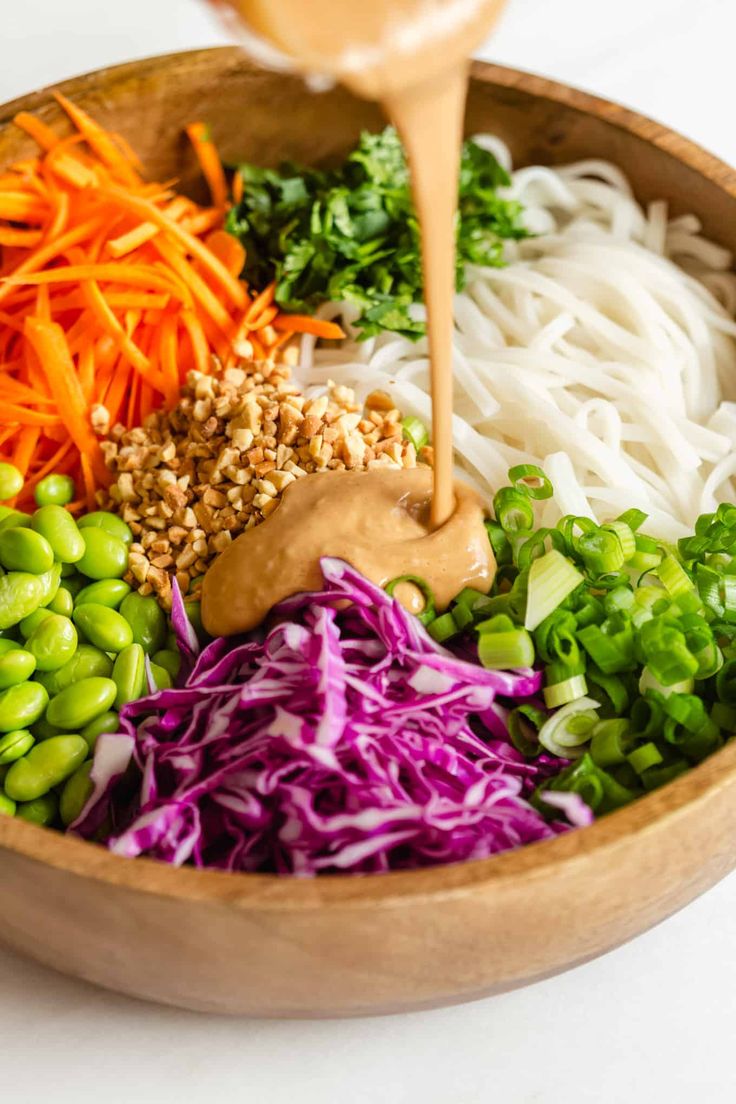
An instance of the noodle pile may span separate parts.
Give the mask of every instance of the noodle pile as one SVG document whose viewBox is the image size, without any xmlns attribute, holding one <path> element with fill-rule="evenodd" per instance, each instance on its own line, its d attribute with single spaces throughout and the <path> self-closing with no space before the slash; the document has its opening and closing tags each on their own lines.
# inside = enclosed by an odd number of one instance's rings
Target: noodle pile
<svg viewBox="0 0 736 1104">
<path fill-rule="evenodd" d="M 507 268 L 469 268 L 466 290 L 455 298 L 455 437 L 457 464 L 489 495 L 504 482 L 509 465 L 533 461 L 544 468 L 557 490 L 540 522 L 545 525 L 566 512 L 601 520 L 635 506 L 651 515 L 650 529 L 666 539 L 677 539 L 699 513 L 714 509 L 718 501 L 736 501 L 732 479 L 736 471 L 736 389 L 736 277 L 730 272 L 731 254 L 702 237 L 698 220 L 691 215 L 669 220 L 663 200 L 641 209 L 621 171 L 606 162 L 587 161 L 559 169 L 532 167 L 515 171 L 507 194 L 524 204 L 526 224 L 534 237 L 506 244 Z M 360 397 L 377 388 L 388 390 L 397 406 L 430 422 L 427 338 L 415 343 L 389 332 L 359 343 L 355 333 L 339 348 L 315 348 L 314 337 L 302 338 L 301 375 L 304 386 L 324 386 L 329 380 L 357 387 Z M 358 312 L 347 304 L 332 303 L 319 312 L 325 317 L 341 317 L 349 329 Z M 509 151 L 494 138 L 476 138 L 510 168 Z"/>
</svg>

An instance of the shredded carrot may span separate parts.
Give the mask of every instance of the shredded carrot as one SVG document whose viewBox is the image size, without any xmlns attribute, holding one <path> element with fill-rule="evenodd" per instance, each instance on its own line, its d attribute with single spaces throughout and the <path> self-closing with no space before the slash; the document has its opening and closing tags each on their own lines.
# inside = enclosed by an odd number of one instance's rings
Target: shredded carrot
<svg viewBox="0 0 736 1104">
<path fill-rule="evenodd" d="M 345 337 L 344 331 L 338 324 L 304 315 L 279 315 L 270 323 L 276 331 L 291 333 L 304 333 L 311 334 L 324 339 L 337 340 Z"/>
<path fill-rule="evenodd" d="M 244 187 L 242 175 L 237 169 L 233 176 L 232 185 L 232 189 L 233 201 L 235 205 L 240 204 L 244 193 Z"/>
<path fill-rule="evenodd" d="M 208 128 L 201 122 L 194 122 L 187 127 L 186 131 L 195 151 L 203 174 L 210 190 L 214 206 L 221 209 L 225 207 L 227 200 L 227 184 L 222 164 L 216 149 L 210 137 Z"/>
<path fill-rule="evenodd" d="M 0 227 L 0 245 L 32 248 L 40 243 L 43 238 L 43 231 L 38 231 L 15 229 L 11 227 Z"/>
<path fill-rule="evenodd" d="M 205 126 L 197 121 L 186 128 L 211 194 L 211 204 L 203 207 L 175 191 L 176 181 L 144 182 L 141 164 L 123 137 L 107 132 L 80 107 L 59 93 L 55 98 L 72 123 L 72 134 L 63 138 L 37 117 L 21 111 L 14 121 L 39 147 L 39 155 L 16 162 L 0 173 L 0 460 L 12 460 L 27 477 L 21 498 L 30 504 L 33 487 L 50 471 L 66 471 L 76 480 L 77 494 L 71 509 L 92 508 L 104 499 L 103 489 L 109 481 L 97 430 L 120 421 L 135 426 L 161 405 L 173 405 L 189 369 L 205 373 L 240 362 L 242 353 L 272 361 L 296 332 L 332 339 L 344 336 L 338 325 L 304 316 L 283 316 L 274 300 L 274 285 L 252 291 L 240 278 L 246 258 L 241 244 L 222 229 L 228 206 L 228 179 Z M 231 181 L 234 202 L 242 199 L 244 182 L 237 172 Z"/>
<path fill-rule="evenodd" d="M 48 151 L 54 148 L 58 143 L 59 139 L 52 129 L 45 124 L 39 119 L 27 112 L 20 112 L 14 118 L 15 125 L 26 132 L 37 144 L 43 151 Z"/>
<path fill-rule="evenodd" d="M 242 271 L 245 264 L 246 256 L 244 247 L 235 237 L 222 230 L 215 230 L 209 234 L 205 240 L 207 246 L 232 276 L 238 277 Z"/>
</svg>

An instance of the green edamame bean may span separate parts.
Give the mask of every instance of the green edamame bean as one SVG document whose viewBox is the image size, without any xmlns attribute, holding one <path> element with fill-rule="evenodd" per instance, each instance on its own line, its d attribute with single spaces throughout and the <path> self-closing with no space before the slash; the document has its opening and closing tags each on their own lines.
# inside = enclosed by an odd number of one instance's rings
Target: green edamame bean
<svg viewBox="0 0 736 1104">
<path fill-rule="evenodd" d="M 31 731 L 35 739 L 41 741 L 63 734 L 61 730 L 55 726 L 49 724 L 44 715 L 31 726 Z"/>
<path fill-rule="evenodd" d="M 18 512 L 14 508 L 7 505 L 0 504 L 0 521 L 4 520 L 5 518 L 14 514 Z"/>
<path fill-rule="evenodd" d="M 62 506 L 50 504 L 40 507 L 33 515 L 31 521 L 32 529 L 44 536 L 52 548 L 55 558 L 62 563 L 71 564 L 77 563 L 83 556 L 85 549 L 84 540 L 72 515 Z"/>
<path fill-rule="evenodd" d="M 57 591 L 56 594 L 46 608 L 51 612 L 67 617 L 71 617 L 74 605 L 74 601 L 70 592 L 66 587 L 60 586 Z"/>
<path fill-rule="evenodd" d="M 64 506 L 68 503 L 73 501 L 75 493 L 75 485 L 72 478 L 65 474 L 53 473 L 40 480 L 35 489 L 34 496 L 36 504 L 40 507 L 46 505 L 53 504 Z"/>
<path fill-rule="evenodd" d="M 91 760 L 82 764 L 66 782 L 62 791 L 59 804 L 59 811 L 62 822 L 67 827 L 75 821 L 81 813 L 94 789 L 94 785 L 90 779 L 90 774 L 93 764 Z"/>
<path fill-rule="evenodd" d="M 167 670 L 154 662 L 150 662 L 150 668 L 151 676 L 156 690 L 159 691 L 172 688 L 173 683 L 171 676 Z"/>
<path fill-rule="evenodd" d="M 129 624 L 132 630 L 134 642 L 141 644 L 147 654 L 151 654 L 161 649 L 165 643 L 167 628 L 166 616 L 155 598 L 151 596 L 143 596 L 137 593 L 131 593 L 121 603 L 120 612 Z"/>
<path fill-rule="evenodd" d="M 26 571 L 38 575 L 50 570 L 54 562 L 54 555 L 50 545 L 46 539 L 32 529 L 17 527 L 0 532 L 0 562 L 8 570 Z"/>
<path fill-rule="evenodd" d="M 16 812 L 17 804 L 4 794 L 5 793 L 0 792 L 0 815 L 4 815 L 13 816 Z"/>
<path fill-rule="evenodd" d="M 6 629 L 15 625 L 39 607 L 44 591 L 43 585 L 38 576 L 29 573 L 12 571 L 0 577 L 0 629 Z"/>
<path fill-rule="evenodd" d="M 113 662 L 103 651 L 89 644 L 80 644 L 72 658 L 56 671 L 47 673 L 39 672 L 36 676 L 36 680 L 43 685 L 52 697 L 73 684 L 87 678 L 96 677 L 107 678 L 112 674 Z"/>
<path fill-rule="evenodd" d="M 11 732 L 0 738 L 0 766 L 10 764 L 25 755 L 34 744 L 35 740 L 31 732 L 24 729 Z"/>
<path fill-rule="evenodd" d="M 56 786 L 61 784 L 79 768 L 87 757 L 88 749 L 86 742 L 78 734 L 57 736 L 33 746 L 27 754 L 12 765 L 5 779 L 5 793 L 17 802 L 28 802 L 40 797 Z"/>
<path fill-rule="evenodd" d="M 165 645 L 165 650 L 170 650 L 176 652 L 178 648 L 177 638 L 175 633 L 170 629 L 167 634 Z"/>
<path fill-rule="evenodd" d="M 72 620 L 82 632 L 88 641 L 104 651 L 117 653 L 133 642 L 133 630 L 124 617 L 116 611 L 98 603 L 88 603 L 75 607 Z"/>
<path fill-rule="evenodd" d="M 117 690 L 114 704 L 116 709 L 143 696 L 146 690 L 145 653 L 142 646 L 137 643 L 132 643 L 121 651 L 115 660 L 112 677 L 116 684 Z"/>
<path fill-rule="evenodd" d="M 54 598 L 59 589 L 61 578 L 61 563 L 54 563 L 50 570 L 37 576 L 44 587 L 42 598 L 40 605 L 46 608 Z"/>
<path fill-rule="evenodd" d="M 100 714 L 109 710 L 113 703 L 117 692 L 117 686 L 111 678 L 91 677 L 77 681 L 56 695 L 48 705 L 46 716 L 48 722 L 68 731 L 78 731 Z"/>
<path fill-rule="evenodd" d="M 48 694 L 45 688 L 35 681 L 29 681 L 8 688 L 0 693 L 0 732 L 8 732 L 29 727 L 41 717 L 48 703 Z"/>
<path fill-rule="evenodd" d="M 117 733 L 120 729 L 120 721 L 117 713 L 113 711 L 107 711 L 94 719 L 88 724 L 82 728 L 80 734 L 87 742 L 91 752 L 94 752 L 97 740 L 99 736 L 105 733 Z"/>
<path fill-rule="evenodd" d="M 89 526 L 80 530 L 86 550 L 77 562 L 77 569 L 88 578 L 99 580 L 123 577 L 128 565 L 128 547 L 122 540 L 99 528 Z"/>
<path fill-rule="evenodd" d="M 36 667 L 36 659 L 32 653 L 23 649 L 17 649 L 0 656 L 0 691 L 24 682 L 31 677 Z"/>
<path fill-rule="evenodd" d="M 181 666 L 181 656 L 177 650 L 167 648 L 156 652 L 152 657 L 153 662 L 166 670 L 169 674 L 172 680 L 176 680 Z"/>
<path fill-rule="evenodd" d="M 22 489 L 24 480 L 21 472 L 13 465 L 3 461 L 0 465 L 0 499 L 5 500 L 12 498 L 19 494 Z"/>
<path fill-rule="evenodd" d="M 47 607 L 43 607 L 36 610 L 20 621 L 19 628 L 22 636 L 27 640 L 42 622 L 52 615 L 51 611 Z"/>
<path fill-rule="evenodd" d="M 9 529 L 17 527 L 30 527 L 31 523 L 31 515 L 24 512 L 13 509 L 0 520 L 0 533 Z"/>
<path fill-rule="evenodd" d="M 16 810 L 16 817 L 37 825 L 44 826 L 50 825 L 57 819 L 59 804 L 58 796 L 54 792 L 50 792 L 32 801 L 18 804 Z"/>
<path fill-rule="evenodd" d="M 56 671 L 72 658 L 77 649 L 78 635 L 75 627 L 70 618 L 51 613 L 37 627 L 26 641 L 26 649 L 34 658 L 39 671 Z"/>
<path fill-rule="evenodd" d="M 103 579 L 87 585 L 82 588 L 77 595 L 75 605 L 80 605 L 90 603 L 95 603 L 117 610 L 121 603 L 131 592 L 131 586 L 121 579 L 115 579 Z"/>
<path fill-rule="evenodd" d="M 91 527 L 98 528 L 123 541 L 127 546 L 133 542 L 133 534 L 129 526 L 119 516 L 107 511 L 93 511 L 83 516 L 78 523 L 80 529 Z"/>
<path fill-rule="evenodd" d="M 3 656 L 9 652 L 20 649 L 21 647 L 20 643 L 10 638 L 0 637 L 0 656 Z"/>
</svg>

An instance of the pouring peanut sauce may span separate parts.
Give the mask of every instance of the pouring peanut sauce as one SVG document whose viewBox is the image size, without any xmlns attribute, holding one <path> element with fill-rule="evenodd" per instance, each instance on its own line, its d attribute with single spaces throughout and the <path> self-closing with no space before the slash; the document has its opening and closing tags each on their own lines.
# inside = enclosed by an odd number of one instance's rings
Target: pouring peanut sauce
<svg viewBox="0 0 736 1104">
<path fill-rule="evenodd" d="M 433 472 L 383 469 L 361 472 L 331 473 L 302 480 L 288 488 L 278 509 L 260 526 L 242 534 L 208 571 L 203 585 L 202 612 L 205 628 L 216 637 L 253 629 L 277 602 L 296 592 L 320 587 L 319 557 L 329 555 L 345 559 L 380 586 L 401 574 L 420 574 L 434 591 L 438 608 L 442 610 L 464 585 L 489 590 L 496 564 L 483 525 L 483 502 L 470 488 L 454 480 L 452 440 L 452 346 L 455 269 L 455 216 L 468 57 L 499 16 L 505 0 L 373 0 L 368 4 L 339 5 L 330 0 L 215 0 L 217 8 L 229 13 L 247 47 L 272 62 L 276 58 L 301 71 L 340 80 L 361 97 L 380 100 L 406 146 L 422 240 L 422 255 L 431 367 Z M 397 597 L 412 608 L 417 595 L 397 592 Z"/>
</svg>

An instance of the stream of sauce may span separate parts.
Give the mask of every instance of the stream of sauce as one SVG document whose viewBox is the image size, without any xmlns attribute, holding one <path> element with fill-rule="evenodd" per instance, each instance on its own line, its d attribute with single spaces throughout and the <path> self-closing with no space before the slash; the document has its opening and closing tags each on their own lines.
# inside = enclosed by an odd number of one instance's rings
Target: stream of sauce
<svg viewBox="0 0 736 1104">
<path fill-rule="evenodd" d="M 331 473 L 298 481 L 287 489 L 277 510 L 262 525 L 246 532 L 217 560 L 204 579 L 202 609 L 204 625 L 212 635 L 227 635 L 254 628 L 276 602 L 299 590 L 320 588 L 319 556 L 340 556 L 380 585 L 403 573 L 423 576 L 435 592 L 439 610 L 465 585 L 489 589 L 495 564 L 483 525 L 483 502 L 466 486 L 453 480 L 452 423 L 452 348 L 457 188 L 469 56 L 493 25 L 505 0 L 325 0 L 216 0 L 216 6 L 237 19 L 246 47 L 257 53 L 266 44 L 266 61 L 280 57 L 299 70 L 340 80 L 362 97 L 379 100 L 404 141 L 411 171 L 413 194 L 422 233 L 422 253 L 431 365 L 433 472 L 381 469 L 368 472 Z"/>
</svg>

